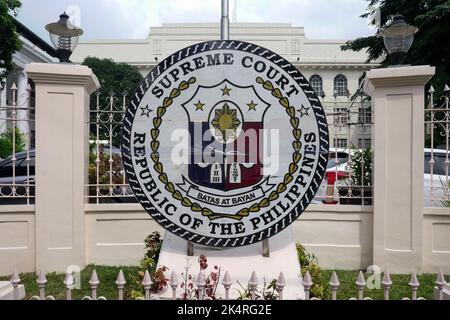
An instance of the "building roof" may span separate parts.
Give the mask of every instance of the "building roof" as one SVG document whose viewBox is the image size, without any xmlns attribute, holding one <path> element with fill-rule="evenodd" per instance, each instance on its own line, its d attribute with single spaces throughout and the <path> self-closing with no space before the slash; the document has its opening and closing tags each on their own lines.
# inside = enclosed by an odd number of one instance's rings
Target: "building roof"
<svg viewBox="0 0 450 320">
<path fill-rule="evenodd" d="M 24 38 L 43 51 L 52 57 L 57 58 L 57 54 L 55 49 L 49 44 L 44 40 L 37 35 L 23 24 L 15 18 L 13 17 L 17 32 Z"/>
</svg>

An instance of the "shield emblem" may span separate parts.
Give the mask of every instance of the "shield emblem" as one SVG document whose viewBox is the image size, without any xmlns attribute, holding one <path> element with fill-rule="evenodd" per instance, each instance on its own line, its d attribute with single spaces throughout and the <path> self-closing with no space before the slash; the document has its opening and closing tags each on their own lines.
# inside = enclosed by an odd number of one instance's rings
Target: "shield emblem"
<svg viewBox="0 0 450 320">
<path fill-rule="evenodd" d="M 263 139 L 264 117 L 270 105 L 261 99 L 253 86 L 239 86 L 226 80 L 214 86 L 199 86 L 193 97 L 182 105 L 188 115 L 190 139 L 190 149 L 188 173 L 190 181 L 197 186 L 220 190 L 224 192 L 248 187 L 258 184 L 263 178 L 263 170 L 262 155 L 264 143 Z"/>
</svg>

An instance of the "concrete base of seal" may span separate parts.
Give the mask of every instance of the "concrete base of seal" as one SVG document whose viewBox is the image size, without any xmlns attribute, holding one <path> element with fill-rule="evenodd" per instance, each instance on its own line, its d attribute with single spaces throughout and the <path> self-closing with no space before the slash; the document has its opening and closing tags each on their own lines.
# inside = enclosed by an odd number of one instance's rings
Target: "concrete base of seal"
<svg viewBox="0 0 450 320">
<path fill-rule="evenodd" d="M 187 257 L 187 241 L 167 232 L 164 239 L 158 265 L 170 268 L 166 275 L 169 279 L 173 270 L 177 273 L 178 281 L 182 282 L 184 278 L 180 273 L 186 273 L 185 268 L 188 262 L 191 266 L 188 272 L 193 276 L 194 282 L 200 270 L 198 262 L 199 255 L 206 255 L 208 262 L 207 276 L 216 265 L 221 268 L 221 278 L 216 297 L 224 296 L 224 289 L 221 281 L 225 271 L 229 272 L 233 284 L 230 290 L 230 297 L 236 300 L 239 296 L 239 291 L 243 291 L 238 282 L 245 288 L 254 270 L 259 280 L 258 290 L 261 290 L 264 284 L 264 279 L 268 283 L 274 279 L 278 279 L 280 272 L 284 273 L 286 284 L 283 294 L 283 300 L 303 300 L 305 296 L 301 278 L 300 266 L 291 227 L 289 227 L 269 240 L 270 252 L 270 257 L 263 257 L 263 249 L 262 242 L 243 247 L 226 249 L 219 249 L 194 245 L 194 256 Z M 157 295 L 161 299 L 170 299 L 173 295 L 170 287 L 163 292 Z M 184 290 L 178 286 L 177 297 L 181 296 Z"/>
<path fill-rule="evenodd" d="M 14 300 L 14 291 L 13 287 L 10 282 L 6 281 L 0 281 L 0 300 Z M 25 296 L 25 289 L 23 285 L 19 285 L 18 288 L 19 298 L 20 300 L 24 298 Z"/>
</svg>

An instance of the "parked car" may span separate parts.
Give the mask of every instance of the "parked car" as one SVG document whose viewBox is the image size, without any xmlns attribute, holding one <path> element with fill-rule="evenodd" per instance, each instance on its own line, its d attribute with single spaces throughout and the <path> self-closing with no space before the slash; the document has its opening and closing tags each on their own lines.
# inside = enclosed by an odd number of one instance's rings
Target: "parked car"
<svg viewBox="0 0 450 320">
<path fill-rule="evenodd" d="M 29 161 L 27 161 L 28 157 L 28 153 L 26 152 L 17 153 L 15 156 L 16 160 L 13 162 L 13 155 L 1 161 L 0 162 L 0 204 L 27 204 L 27 196 L 35 196 L 35 186 L 34 188 L 35 180 L 35 150 L 31 150 L 29 153 Z M 16 189 L 14 195 L 12 187 L 11 187 L 14 183 L 16 185 Z M 34 203 L 34 197 L 30 198 L 30 203 Z M 26 185 L 29 184 L 29 194 L 28 194 Z M 13 178 L 13 167 L 15 170 L 15 178 Z"/>
<path fill-rule="evenodd" d="M 9 205 L 28 204 L 27 196 L 31 196 L 29 203 L 34 205 L 35 185 L 35 150 L 30 150 L 29 155 L 29 161 L 27 161 L 27 152 L 23 152 L 15 154 L 15 163 L 12 156 L 0 161 L 0 205 Z M 136 202 L 134 195 L 130 187 L 128 185 L 124 193 L 122 187 L 116 186 L 113 189 L 113 193 L 114 197 L 110 198 L 112 203 L 132 203 Z M 120 149 L 113 147 L 112 151 L 114 155 L 120 154 Z M 103 152 L 109 154 L 110 150 L 110 146 L 105 146 Z M 13 194 L 12 185 L 16 185 L 15 197 Z M 29 195 L 27 195 L 26 184 L 29 184 Z M 15 164 L 15 172 L 13 172 L 13 163 Z"/>
<path fill-rule="evenodd" d="M 446 162 L 448 157 L 450 159 L 450 152 L 447 157 L 447 153 L 445 149 L 425 149 L 424 168 L 424 207 L 435 207 L 450 206 L 450 202 L 442 199 L 449 199 L 448 189 L 449 185 L 445 186 L 450 182 L 450 180 L 447 181 L 449 170 L 446 171 L 447 166 Z M 434 162 L 433 167 L 431 165 L 432 153 Z M 431 168 L 433 168 L 433 176 L 431 173 Z"/>
<path fill-rule="evenodd" d="M 433 177 L 431 174 L 431 167 L 430 163 L 431 159 L 432 149 L 424 149 L 424 207 L 435 207 L 450 206 L 450 201 L 442 200 L 450 198 L 450 193 L 445 195 L 446 189 L 448 193 L 449 185 L 445 189 L 446 179 L 446 162 L 447 158 L 445 149 L 433 149 L 433 157 L 434 161 L 433 168 Z M 338 196 L 336 191 L 334 191 L 334 198 L 327 198 L 327 189 L 330 181 L 336 187 L 342 186 L 344 180 L 348 177 L 350 169 L 348 164 L 349 158 L 348 150 L 338 149 L 329 153 L 329 157 L 326 174 L 318 192 L 314 198 L 315 202 L 319 201 L 323 203 L 336 204 L 339 202 Z M 450 161 L 450 152 L 448 152 L 448 157 Z M 450 175 L 450 166 L 448 172 Z M 450 184 L 450 176 L 448 181 Z"/>
<path fill-rule="evenodd" d="M 334 197 L 330 197 L 330 192 L 328 189 L 329 186 L 333 186 L 333 194 L 334 192 L 334 187 L 339 180 L 347 178 L 349 174 L 350 169 L 348 165 L 349 158 L 349 154 L 348 149 L 335 149 L 328 153 L 328 161 L 325 176 L 314 199 L 314 203 L 338 204 L 338 199 Z M 327 197 L 327 190 L 329 192 Z"/>
</svg>

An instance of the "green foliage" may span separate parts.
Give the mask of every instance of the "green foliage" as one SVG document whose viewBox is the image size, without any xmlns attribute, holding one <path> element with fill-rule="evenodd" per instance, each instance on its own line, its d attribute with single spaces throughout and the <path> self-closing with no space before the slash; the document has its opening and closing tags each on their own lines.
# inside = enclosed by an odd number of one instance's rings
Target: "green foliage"
<svg viewBox="0 0 450 320">
<path fill-rule="evenodd" d="M 138 276 L 135 275 L 131 276 L 131 281 L 137 284 L 141 284 L 145 274 L 145 270 L 149 272 L 152 282 L 151 291 L 154 293 L 161 291 L 168 285 L 168 279 L 165 278 L 165 273 L 169 268 L 162 266 L 157 269 L 157 264 L 163 240 L 161 234 L 158 232 L 152 232 L 145 240 L 146 253 L 140 262 Z M 139 286 L 131 290 L 125 291 L 125 295 L 134 299 L 144 296 L 145 292 L 142 286 Z"/>
<path fill-rule="evenodd" d="M 255 293 L 255 299 L 260 300 L 276 300 L 280 297 L 276 290 L 277 286 L 277 279 L 273 279 L 269 283 L 265 278 L 263 284 L 262 289 L 256 288 Z M 236 289 L 239 296 L 236 300 L 242 300 L 251 299 L 252 293 L 251 287 L 249 284 L 245 286 L 238 281 L 236 282 L 241 289 Z"/>
<path fill-rule="evenodd" d="M 15 52 L 21 48 L 21 43 L 18 34 L 17 34 L 13 16 L 17 16 L 17 11 L 21 6 L 21 1 L 17 0 L 1 0 L 0 3 L 0 70 L 5 70 L 0 72 L 0 80 L 6 77 L 8 72 L 13 69 L 12 57 Z"/>
<path fill-rule="evenodd" d="M 353 147 L 352 153 L 351 164 L 350 168 L 351 172 L 351 177 L 353 185 L 358 186 L 372 186 L 373 182 L 373 152 L 371 148 L 360 150 Z"/>
<path fill-rule="evenodd" d="M 299 260 L 301 267 L 301 271 L 304 276 L 307 270 L 310 274 L 313 284 L 310 290 L 310 296 L 318 298 L 324 298 L 325 290 L 324 286 L 320 283 L 321 277 L 321 269 L 319 265 L 317 257 L 312 253 L 308 252 L 301 244 L 297 243 L 296 248 L 297 246 L 297 252 Z"/>
<path fill-rule="evenodd" d="M 98 163 L 98 171 L 97 168 L 97 160 L 96 147 L 95 143 L 90 145 L 89 162 L 89 167 L 88 176 L 90 185 L 97 185 L 97 173 L 98 175 L 98 184 L 105 185 L 100 187 L 100 194 L 109 194 L 110 172 L 112 172 L 112 183 L 119 185 L 123 184 L 123 174 L 124 176 L 122 157 L 118 154 L 112 154 L 112 171 L 110 169 L 110 154 L 105 152 L 103 147 L 101 144 L 99 148 Z M 97 193 L 97 190 L 95 186 L 91 186 L 89 189 L 89 194 L 94 197 Z M 103 202 L 108 202 L 112 200 L 109 198 L 99 199 Z"/>
<path fill-rule="evenodd" d="M 9 128 L 6 132 L 0 135 L 0 158 L 5 158 L 13 154 L 13 130 Z M 23 135 L 17 127 L 15 130 L 15 153 L 18 153 L 24 151 L 25 145 L 25 138 L 24 133 Z"/>
<path fill-rule="evenodd" d="M 405 62 L 414 65 L 431 65 L 436 66 L 436 74 L 431 82 L 438 93 L 442 90 L 445 83 L 450 83 L 450 45 L 447 39 L 450 32 L 450 0 L 365 0 L 368 4 L 367 10 L 361 17 L 365 19 L 371 18 L 371 24 L 375 26 L 375 17 L 376 7 L 380 7 L 382 27 L 386 25 L 391 17 L 398 13 L 402 14 L 407 22 L 419 28 L 420 29 L 415 38 L 413 45 L 406 58 Z M 356 39 L 347 43 L 341 48 L 344 50 L 360 51 L 366 49 L 368 56 L 368 61 L 378 60 L 386 53 L 382 38 L 375 35 Z M 392 64 L 388 56 L 382 63 L 385 66 Z"/>
<path fill-rule="evenodd" d="M 112 59 L 101 59 L 93 57 L 89 57 L 84 60 L 83 64 L 91 68 L 97 77 L 101 85 L 101 90 L 104 95 L 109 93 L 111 91 L 120 96 L 122 93 L 127 92 L 129 97 L 134 92 L 143 79 L 137 68 L 128 64 L 114 62 Z"/>
</svg>

